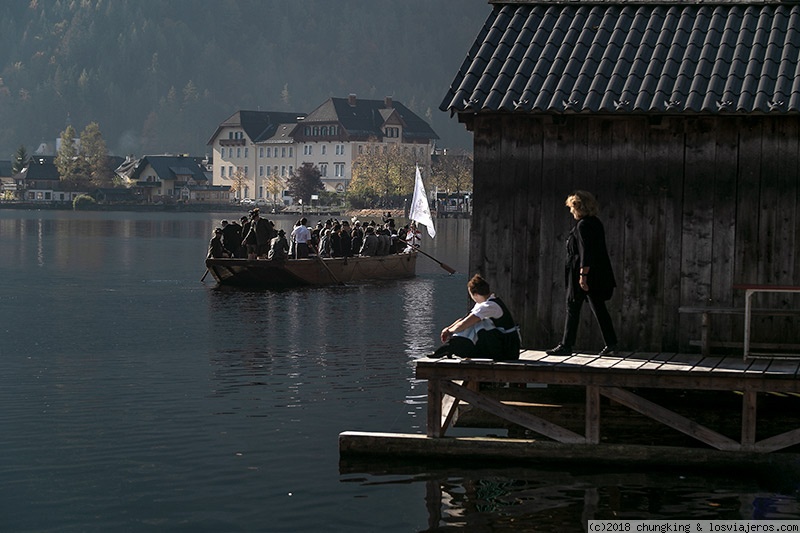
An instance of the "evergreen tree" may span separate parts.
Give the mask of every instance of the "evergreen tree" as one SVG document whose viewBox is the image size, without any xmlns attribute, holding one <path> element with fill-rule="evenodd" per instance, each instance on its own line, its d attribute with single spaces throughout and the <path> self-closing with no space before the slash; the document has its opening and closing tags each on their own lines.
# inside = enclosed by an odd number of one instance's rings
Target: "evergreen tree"
<svg viewBox="0 0 800 533">
<path fill-rule="evenodd" d="M 25 145 L 20 145 L 15 154 L 13 159 L 12 170 L 13 175 L 20 173 L 24 168 L 29 158 L 29 156 L 24 146 Z"/>
</svg>

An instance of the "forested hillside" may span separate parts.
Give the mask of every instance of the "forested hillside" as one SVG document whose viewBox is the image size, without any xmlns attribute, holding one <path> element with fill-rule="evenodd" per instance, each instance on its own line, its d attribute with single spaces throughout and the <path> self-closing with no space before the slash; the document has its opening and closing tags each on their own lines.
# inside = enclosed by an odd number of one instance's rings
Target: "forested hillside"
<svg viewBox="0 0 800 533">
<path fill-rule="evenodd" d="M 491 8 L 486 0 L 9 0 L 0 3 L 0 159 L 10 159 L 17 147 L 24 144 L 30 153 L 43 141 L 52 142 L 70 122 L 80 132 L 89 122 L 97 122 L 113 155 L 177 152 L 202 154 L 217 125 L 238 109 L 309 112 L 330 96 L 344 97 L 353 92 L 361 98 L 381 99 L 389 94 L 428 120 L 441 138 L 440 146 L 469 148 L 472 135 L 437 107 Z"/>
</svg>

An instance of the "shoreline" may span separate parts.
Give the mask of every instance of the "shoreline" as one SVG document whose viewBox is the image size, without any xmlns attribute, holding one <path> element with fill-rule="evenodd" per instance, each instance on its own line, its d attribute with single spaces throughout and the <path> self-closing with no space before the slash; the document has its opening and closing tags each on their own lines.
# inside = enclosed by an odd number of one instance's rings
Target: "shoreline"
<svg viewBox="0 0 800 533">
<path fill-rule="evenodd" d="M 247 206 L 224 204 L 180 204 L 164 205 L 142 204 L 95 204 L 90 207 L 77 210 L 74 209 L 71 202 L 0 202 L 0 209 L 17 210 L 53 210 L 76 211 L 121 211 L 144 212 L 185 212 L 189 213 L 206 212 L 218 212 L 245 213 L 251 210 L 254 206 Z M 365 220 L 380 220 L 388 211 L 395 219 L 407 219 L 407 215 L 402 208 L 392 209 L 309 209 L 284 209 L 273 213 L 269 207 L 262 208 L 266 216 L 275 215 L 291 215 L 313 217 L 332 217 Z M 468 213 L 434 213 L 433 218 L 470 218 Z"/>
</svg>

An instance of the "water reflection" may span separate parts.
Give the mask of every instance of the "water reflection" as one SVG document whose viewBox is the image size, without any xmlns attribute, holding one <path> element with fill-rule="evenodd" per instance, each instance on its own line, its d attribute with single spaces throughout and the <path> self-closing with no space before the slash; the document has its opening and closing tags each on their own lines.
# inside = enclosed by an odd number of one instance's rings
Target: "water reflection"
<svg viewBox="0 0 800 533">
<path fill-rule="evenodd" d="M 606 471 L 590 467 L 579 471 L 517 467 L 513 468 L 476 466 L 468 470 L 435 466 L 429 463 L 388 467 L 384 464 L 343 461 L 340 465 L 343 483 L 355 483 L 365 487 L 404 483 L 424 483 L 428 531 L 443 531 L 463 529 L 473 532 L 522 531 L 555 532 L 584 530 L 588 520 L 632 519 L 640 520 L 695 519 L 721 520 L 776 519 L 796 519 L 800 510 L 791 486 L 775 486 L 775 478 L 758 480 L 746 476 L 738 477 L 715 473 L 652 471 Z"/>
</svg>

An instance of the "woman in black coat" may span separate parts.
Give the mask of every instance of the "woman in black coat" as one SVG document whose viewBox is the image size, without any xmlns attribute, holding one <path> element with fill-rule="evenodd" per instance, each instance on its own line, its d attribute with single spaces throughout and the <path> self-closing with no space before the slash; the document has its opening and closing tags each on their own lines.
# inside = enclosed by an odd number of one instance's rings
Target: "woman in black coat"
<svg viewBox="0 0 800 533">
<path fill-rule="evenodd" d="M 567 309 L 563 336 L 560 344 L 546 353 L 553 355 L 562 355 L 571 354 L 576 339 L 582 305 L 587 300 L 599 326 L 606 346 L 600 351 L 600 355 L 613 355 L 618 341 L 612 321 L 605 304 L 611 297 L 616 284 L 606 246 L 604 229 L 602 224 L 596 216 L 599 207 L 593 195 L 585 191 L 577 191 L 566 199 L 566 205 L 577 222 L 566 242 L 567 259 L 565 268 Z"/>
</svg>

